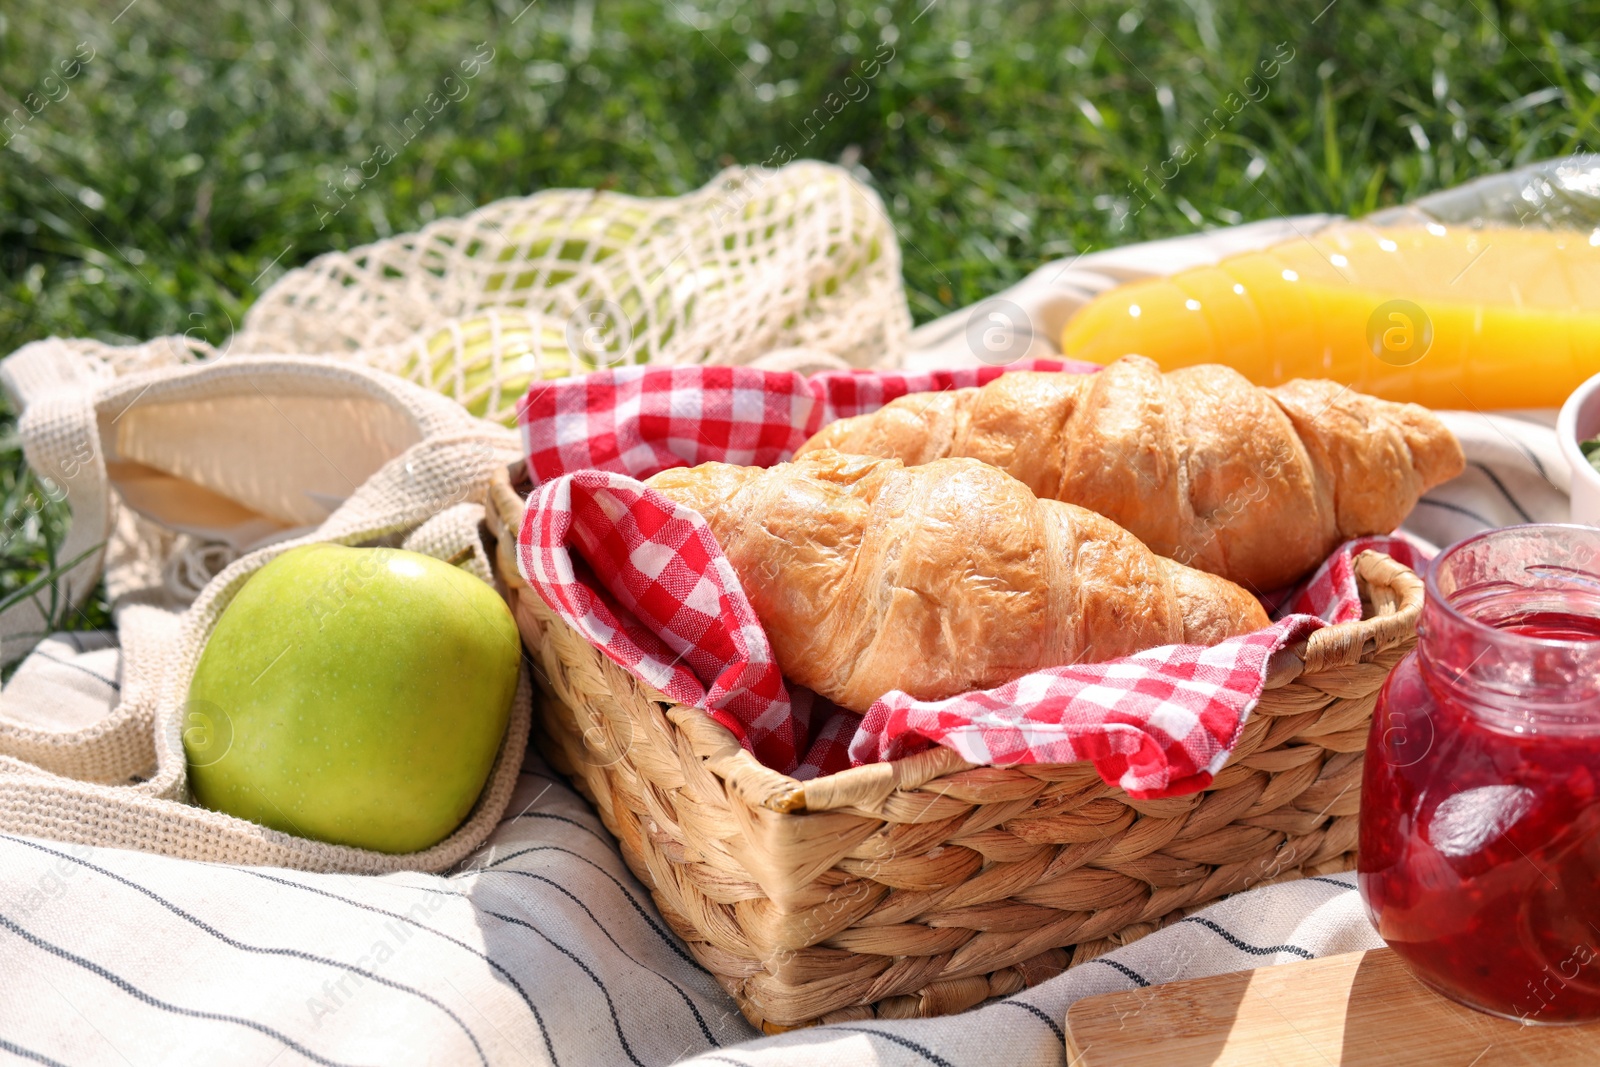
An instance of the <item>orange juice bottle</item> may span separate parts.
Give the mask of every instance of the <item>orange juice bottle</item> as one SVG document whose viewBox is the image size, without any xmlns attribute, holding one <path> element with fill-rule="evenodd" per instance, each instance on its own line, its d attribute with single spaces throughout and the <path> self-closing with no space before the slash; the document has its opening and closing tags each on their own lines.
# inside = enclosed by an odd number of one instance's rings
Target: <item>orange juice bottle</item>
<svg viewBox="0 0 1600 1067">
<path fill-rule="evenodd" d="M 1383 228 L 1345 221 L 1261 252 L 1236 255 L 1212 265 L 1120 286 L 1091 301 L 1067 322 L 1061 343 L 1066 356 L 1103 363 L 1136 351 L 1170 369 L 1204 362 L 1229 364 L 1260 386 L 1298 378 L 1331 378 L 1375 396 L 1445 408 L 1557 407 L 1578 384 L 1600 371 L 1600 231 L 1449 227 L 1438 224 Z"/>
</svg>

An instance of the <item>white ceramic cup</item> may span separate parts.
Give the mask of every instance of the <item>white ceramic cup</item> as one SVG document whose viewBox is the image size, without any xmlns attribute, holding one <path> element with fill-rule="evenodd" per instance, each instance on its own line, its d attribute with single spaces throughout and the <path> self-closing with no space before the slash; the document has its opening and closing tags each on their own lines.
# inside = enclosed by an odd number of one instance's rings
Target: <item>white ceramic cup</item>
<svg viewBox="0 0 1600 1067">
<path fill-rule="evenodd" d="M 1600 374 L 1586 381 L 1574 391 L 1561 408 L 1557 424 L 1557 432 L 1561 448 L 1571 468 L 1571 522 L 1600 527 L 1600 473 L 1580 451 L 1579 442 L 1600 436 Z"/>
</svg>

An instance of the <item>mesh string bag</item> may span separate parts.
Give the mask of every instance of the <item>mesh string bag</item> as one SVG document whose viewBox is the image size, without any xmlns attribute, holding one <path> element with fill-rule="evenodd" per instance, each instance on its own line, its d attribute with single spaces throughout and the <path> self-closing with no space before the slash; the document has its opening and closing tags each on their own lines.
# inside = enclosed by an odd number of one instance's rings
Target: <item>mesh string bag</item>
<svg viewBox="0 0 1600 1067">
<path fill-rule="evenodd" d="M 530 381 L 627 363 L 748 363 L 779 349 L 819 350 L 852 367 L 892 366 L 903 353 L 910 326 L 894 229 L 877 194 L 841 167 L 806 161 L 776 169 L 730 167 L 697 192 L 674 198 L 646 199 L 604 191 L 556 190 L 494 202 L 464 217 L 439 220 L 420 230 L 345 252 L 329 253 L 283 276 L 252 307 L 228 352 L 320 354 L 350 358 L 450 395 L 478 415 L 509 423 Z"/>
</svg>

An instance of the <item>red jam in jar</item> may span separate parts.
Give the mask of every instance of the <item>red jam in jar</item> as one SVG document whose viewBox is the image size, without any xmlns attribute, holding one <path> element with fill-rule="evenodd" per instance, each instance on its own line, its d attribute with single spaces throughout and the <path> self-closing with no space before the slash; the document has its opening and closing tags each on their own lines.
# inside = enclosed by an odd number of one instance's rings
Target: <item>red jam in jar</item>
<svg viewBox="0 0 1600 1067">
<path fill-rule="evenodd" d="M 1485 532 L 1445 550 L 1430 568 L 1417 648 L 1396 666 L 1378 696 L 1364 767 L 1358 866 L 1361 892 L 1380 935 L 1426 984 L 1469 1007 L 1530 1023 L 1572 1023 L 1600 1019 L 1600 529 L 1571 526 L 1523 526 Z"/>
</svg>

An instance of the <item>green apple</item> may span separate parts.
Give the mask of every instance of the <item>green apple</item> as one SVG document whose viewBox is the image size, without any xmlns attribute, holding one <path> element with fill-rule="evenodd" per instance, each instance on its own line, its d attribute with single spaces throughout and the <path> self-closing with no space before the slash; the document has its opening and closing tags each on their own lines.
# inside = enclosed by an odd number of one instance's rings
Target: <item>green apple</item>
<svg viewBox="0 0 1600 1067">
<path fill-rule="evenodd" d="M 392 853 L 416 852 L 440 841 L 459 825 L 482 791 L 505 731 L 518 677 L 521 641 L 508 607 L 492 588 L 463 570 L 431 557 L 407 551 L 316 545 L 291 549 L 254 573 L 227 607 L 206 644 L 190 686 L 184 736 L 191 788 L 200 805 L 303 837 Z"/>
</svg>

